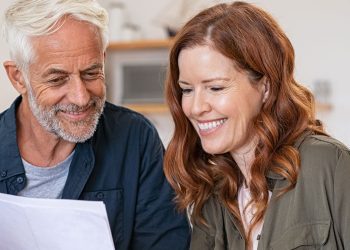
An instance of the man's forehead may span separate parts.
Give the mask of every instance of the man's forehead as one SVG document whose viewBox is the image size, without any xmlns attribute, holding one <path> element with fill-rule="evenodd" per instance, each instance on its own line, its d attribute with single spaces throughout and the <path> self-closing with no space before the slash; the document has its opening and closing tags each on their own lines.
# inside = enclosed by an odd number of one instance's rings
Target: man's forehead
<svg viewBox="0 0 350 250">
<path fill-rule="evenodd" d="M 71 17 L 64 17 L 56 24 L 59 28 L 51 34 L 47 35 L 32 37 L 31 40 L 34 48 L 38 49 L 42 48 L 52 50 L 75 50 L 80 48 L 89 47 L 94 47 L 98 48 L 102 50 L 102 40 L 99 32 L 97 27 L 85 21 L 77 20 Z"/>
</svg>

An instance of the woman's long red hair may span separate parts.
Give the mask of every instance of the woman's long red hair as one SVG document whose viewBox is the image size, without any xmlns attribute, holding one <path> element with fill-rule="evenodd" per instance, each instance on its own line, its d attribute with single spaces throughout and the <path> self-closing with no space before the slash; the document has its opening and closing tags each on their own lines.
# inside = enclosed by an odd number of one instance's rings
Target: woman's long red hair
<svg viewBox="0 0 350 250">
<path fill-rule="evenodd" d="M 240 69 L 248 74 L 253 85 L 262 80 L 268 81 L 270 87 L 269 96 L 264 104 L 260 113 L 254 121 L 254 127 L 259 140 L 255 153 L 256 157 L 251 168 L 251 181 L 249 185 L 252 197 L 252 203 L 256 209 L 251 226 L 246 236 L 248 243 L 252 228 L 262 220 L 268 204 L 268 187 L 266 175 L 269 170 L 280 175 L 289 181 L 289 186 L 282 192 L 286 192 L 295 186 L 298 174 L 300 162 L 298 150 L 293 146 L 297 139 L 306 131 L 320 134 L 324 134 L 322 126 L 315 118 L 313 97 L 309 90 L 297 83 L 294 79 L 294 50 L 289 40 L 281 29 L 271 16 L 264 11 L 250 4 L 242 2 L 236 2 L 232 4 L 220 4 L 201 12 L 187 23 L 177 35 L 170 53 L 170 60 L 166 83 L 166 97 L 175 125 L 175 131 L 166 151 L 164 165 L 165 175 L 176 192 L 176 201 L 179 208 L 183 210 L 192 205 L 194 222 L 205 223 L 201 211 L 204 204 L 210 196 L 214 195 L 228 208 L 238 221 L 241 221 L 237 200 L 237 192 L 243 181 L 243 177 L 237 165 L 229 153 L 218 155 L 209 155 L 202 149 L 200 140 L 196 132 L 184 113 L 181 106 L 182 93 L 178 84 L 179 74 L 178 58 L 181 50 L 197 46 L 208 45 L 232 60 Z"/>
</svg>

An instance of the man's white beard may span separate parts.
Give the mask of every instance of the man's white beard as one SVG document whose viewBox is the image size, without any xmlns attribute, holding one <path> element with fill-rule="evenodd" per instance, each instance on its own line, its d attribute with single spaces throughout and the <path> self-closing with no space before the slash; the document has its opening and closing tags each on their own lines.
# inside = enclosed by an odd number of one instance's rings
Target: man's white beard
<svg viewBox="0 0 350 250">
<path fill-rule="evenodd" d="M 36 118 L 40 125 L 44 128 L 49 132 L 54 134 L 58 137 L 70 142 L 74 143 L 83 142 L 87 140 L 92 137 L 97 127 L 98 122 L 103 110 L 106 98 L 105 96 L 102 98 L 97 97 L 93 97 L 87 105 L 83 107 L 73 104 L 57 104 L 50 107 L 43 107 L 38 104 L 32 88 L 28 81 L 26 84 L 28 91 L 28 99 L 30 108 L 33 114 Z M 88 107 L 93 108 L 93 112 L 86 120 L 74 122 L 70 122 L 71 126 L 75 126 L 83 128 L 85 132 L 81 134 L 74 134 L 73 131 L 70 131 L 65 128 L 60 120 L 57 116 L 58 111 L 78 112 L 87 108 Z"/>
</svg>

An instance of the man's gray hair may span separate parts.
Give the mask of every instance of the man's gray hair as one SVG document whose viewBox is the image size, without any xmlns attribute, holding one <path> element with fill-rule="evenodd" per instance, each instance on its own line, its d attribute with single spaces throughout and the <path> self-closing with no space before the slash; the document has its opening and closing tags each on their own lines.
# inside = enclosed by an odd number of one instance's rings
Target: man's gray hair
<svg viewBox="0 0 350 250">
<path fill-rule="evenodd" d="M 65 16 L 70 16 L 78 20 L 86 21 L 97 27 L 100 35 L 103 48 L 105 50 L 108 43 L 108 15 L 105 9 L 101 7 L 96 0 L 20 0 L 15 3 L 6 11 L 3 29 L 5 37 L 10 47 L 10 57 L 19 67 L 27 73 L 28 67 L 34 56 L 33 49 L 30 39 L 31 37 L 47 35 L 51 34 L 58 30 L 62 24 L 58 22 Z"/>
</svg>

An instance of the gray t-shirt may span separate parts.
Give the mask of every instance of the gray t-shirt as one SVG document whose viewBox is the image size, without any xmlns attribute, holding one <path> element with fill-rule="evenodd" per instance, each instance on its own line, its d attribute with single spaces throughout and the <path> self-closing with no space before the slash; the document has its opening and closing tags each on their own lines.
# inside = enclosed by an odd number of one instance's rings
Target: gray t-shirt
<svg viewBox="0 0 350 250">
<path fill-rule="evenodd" d="M 64 186 L 66 182 L 69 170 L 69 167 L 73 158 L 74 150 L 65 160 L 52 167 L 41 167 L 35 166 L 27 162 L 22 158 L 22 160 L 25 170 L 27 181 L 26 187 L 17 194 L 20 196 L 36 198 L 53 198 L 51 199 L 61 198 Z"/>
</svg>

